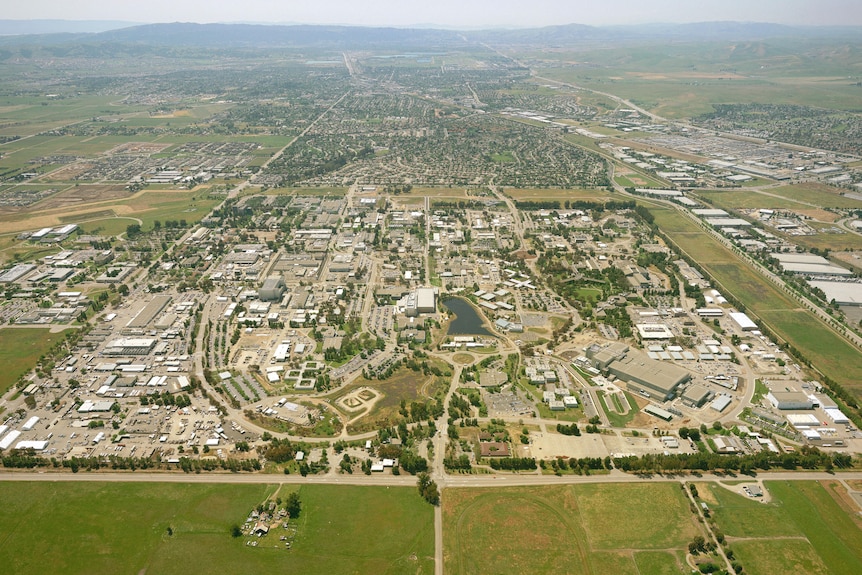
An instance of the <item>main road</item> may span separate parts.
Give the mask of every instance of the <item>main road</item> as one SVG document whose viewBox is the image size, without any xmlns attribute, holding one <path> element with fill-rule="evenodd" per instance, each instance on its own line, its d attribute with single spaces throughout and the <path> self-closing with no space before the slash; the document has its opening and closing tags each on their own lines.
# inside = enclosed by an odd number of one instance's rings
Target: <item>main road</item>
<svg viewBox="0 0 862 575">
<path fill-rule="evenodd" d="M 363 475 L 359 474 L 310 476 L 257 473 L 230 473 L 220 472 L 188 474 L 177 472 L 124 472 L 110 471 L 104 472 L 30 471 L 4 470 L 0 474 L 0 481 L 21 482 L 103 482 L 240 484 L 293 484 L 395 486 L 416 486 L 416 478 L 408 475 Z M 446 475 L 442 478 L 435 473 L 437 481 L 445 488 L 492 488 L 522 486 L 628 483 L 684 482 L 691 481 L 706 482 L 786 481 L 796 480 L 815 481 L 831 480 L 856 481 L 862 480 L 862 471 L 853 471 L 832 473 L 817 471 L 773 471 L 760 473 L 755 477 L 740 475 L 731 476 L 710 474 L 638 475 L 613 470 L 606 474 L 592 475 L 540 475 L 530 474 Z"/>
</svg>

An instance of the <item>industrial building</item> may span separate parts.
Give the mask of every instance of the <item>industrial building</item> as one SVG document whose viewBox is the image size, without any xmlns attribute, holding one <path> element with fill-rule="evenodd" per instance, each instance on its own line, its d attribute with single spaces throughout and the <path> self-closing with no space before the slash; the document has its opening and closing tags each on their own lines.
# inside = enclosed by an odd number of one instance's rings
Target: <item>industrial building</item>
<svg viewBox="0 0 862 575">
<path fill-rule="evenodd" d="M 155 346 L 157 340 L 154 338 L 119 338 L 108 342 L 103 352 L 106 355 L 113 356 L 130 355 L 147 355 Z"/>
<path fill-rule="evenodd" d="M 862 306 L 862 283 L 847 281 L 812 280 L 807 283 L 813 287 L 820 289 L 824 292 L 827 301 L 835 301 L 838 305 L 857 306 Z"/>
<path fill-rule="evenodd" d="M 637 392 L 645 396 L 662 401 L 670 399 L 675 396 L 677 388 L 691 379 L 691 374 L 686 370 L 674 365 L 650 359 L 648 356 L 621 343 L 616 343 L 603 348 L 594 345 L 587 348 L 586 354 L 596 368 L 627 382 L 629 390 Z"/>
<path fill-rule="evenodd" d="M 774 253 L 770 255 L 775 259 L 778 260 L 783 270 L 802 275 L 835 276 L 851 276 L 854 274 L 849 270 L 835 265 L 827 259 L 821 256 L 810 254 L 786 253 Z"/>
<path fill-rule="evenodd" d="M 740 312 L 729 312 L 729 317 L 739 326 L 742 331 L 752 331 L 757 330 L 757 326 L 755 322 L 748 317 L 747 314 Z"/>
<path fill-rule="evenodd" d="M 767 398 L 776 409 L 783 410 L 808 410 L 813 409 L 813 403 L 810 397 L 806 394 L 802 392 L 791 390 L 786 391 L 772 391 L 767 394 Z"/>
<path fill-rule="evenodd" d="M 282 277 L 269 277 L 264 282 L 262 286 L 258 291 L 258 298 L 263 301 L 280 301 L 285 291 L 285 284 Z"/>
<path fill-rule="evenodd" d="M 146 328 L 155 318 L 168 304 L 171 301 L 172 297 L 168 295 L 156 295 L 147 305 L 146 304 L 126 326 L 130 328 Z"/>
<path fill-rule="evenodd" d="M 32 264 L 18 264 L 11 268 L 3 271 L 0 275 L 0 283 L 11 283 L 16 281 L 35 269 L 36 269 L 36 266 Z"/>
<path fill-rule="evenodd" d="M 711 391 L 702 385 L 697 384 L 688 387 L 682 395 L 681 398 L 683 402 L 692 407 L 701 407 L 712 395 Z"/>
</svg>

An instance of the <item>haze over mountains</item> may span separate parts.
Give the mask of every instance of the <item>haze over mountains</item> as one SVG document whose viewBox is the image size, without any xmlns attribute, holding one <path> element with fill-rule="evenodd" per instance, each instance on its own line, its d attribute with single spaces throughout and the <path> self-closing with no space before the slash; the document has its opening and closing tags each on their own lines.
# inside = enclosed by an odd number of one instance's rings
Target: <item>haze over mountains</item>
<svg viewBox="0 0 862 575">
<path fill-rule="evenodd" d="M 503 44 L 541 44 L 551 46 L 566 46 L 612 42 L 667 40 L 681 41 L 700 40 L 753 40 L 784 37 L 837 37 L 862 38 L 862 27 L 798 27 L 765 23 L 715 22 L 601 27 L 573 24 L 535 28 L 462 31 L 431 27 L 413 28 L 307 25 L 219 24 L 169 23 L 135 25 L 125 22 L 41 20 L 0 20 L 0 44 L 46 43 L 125 43 L 149 45 L 244 47 L 313 46 L 346 47 L 397 45 L 413 44 L 417 45 L 456 44 L 471 42 Z"/>
</svg>

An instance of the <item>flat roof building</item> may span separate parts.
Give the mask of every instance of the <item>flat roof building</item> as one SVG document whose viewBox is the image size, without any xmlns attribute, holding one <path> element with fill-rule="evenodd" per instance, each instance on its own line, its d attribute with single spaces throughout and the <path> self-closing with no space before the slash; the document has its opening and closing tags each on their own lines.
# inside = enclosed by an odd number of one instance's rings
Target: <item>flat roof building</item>
<svg viewBox="0 0 862 575">
<path fill-rule="evenodd" d="M 813 409 L 813 402 L 805 393 L 797 391 L 772 391 L 767 394 L 767 398 L 774 407 L 780 410 L 804 410 Z"/>
<path fill-rule="evenodd" d="M 420 313 L 436 313 L 436 292 L 434 288 L 418 288 L 416 291 L 417 311 Z"/>
<path fill-rule="evenodd" d="M 708 400 L 711 394 L 710 390 L 703 386 L 698 384 L 696 384 L 689 387 L 681 396 L 682 400 L 689 405 L 695 407 L 700 407 Z"/>
<path fill-rule="evenodd" d="M 740 312 L 732 312 L 728 314 L 732 320 L 739 326 L 741 330 L 746 331 L 753 331 L 758 329 L 756 324 L 744 313 Z"/>
<path fill-rule="evenodd" d="M 154 338 L 119 338 L 108 342 L 103 353 L 107 355 L 147 355 L 155 346 L 157 340 Z"/>
<path fill-rule="evenodd" d="M 146 328 L 155 318 L 168 304 L 172 298 L 170 295 L 156 295 L 150 302 L 145 305 L 127 325 L 127 327 L 134 328 Z"/>
<path fill-rule="evenodd" d="M 634 350 L 629 350 L 623 358 L 615 360 L 608 365 L 607 369 L 609 373 L 627 382 L 632 390 L 662 401 L 670 399 L 674 396 L 678 387 L 691 379 L 691 374 L 686 370 L 677 366 L 659 361 L 653 360 L 641 352 Z"/>
<path fill-rule="evenodd" d="M 258 291 L 258 298 L 263 301 L 280 301 L 284 293 L 286 287 L 282 277 L 269 277 L 264 282 L 262 286 Z"/>
</svg>

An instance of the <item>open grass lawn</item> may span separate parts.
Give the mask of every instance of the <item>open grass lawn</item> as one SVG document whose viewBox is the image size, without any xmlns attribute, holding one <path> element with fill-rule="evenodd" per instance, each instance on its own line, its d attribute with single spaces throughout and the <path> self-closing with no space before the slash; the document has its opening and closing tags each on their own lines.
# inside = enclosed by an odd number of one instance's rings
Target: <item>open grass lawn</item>
<svg viewBox="0 0 862 575">
<path fill-rule="evenodd" d="M 754 48 L 737 46 L 732 50 L 709 43 L 698 45 L 683 42 L 673 48 L 664 43 L 659 46 L 640 46 L 636 54 L 629 50 L 614 48 L 569 55 L 573 59 L 599 65 L 588 70 L 568 67 L 542 69 L 543 76 L 623 97 L 655 113 L 670 118 L 685 118 L 713 111 L 712 104 L 743 101 L 771 104 L 794 104 L 836 109 L 854 109 L 859 96 L 850 82 L 842 81 L 842 72 L 833 65 L 837 62 L 821 58 L 785 58 L 786 47 L 770 46 L 768 55 L 754 53 Z M 740 51 L 751 52 L 743 56 Z"/>
<path fill-rule="evenodd" d="M 628 392 L 624 391 L 622 392 L 627 400 L 628 406 L 623 405 L 618 394 L 613 394 L 610 398 L 600 391 L 599 395 L 602 399 L 602 407 L 607 416 L 610 423 L 613 427 L 624 427 L 633 420 L 640 410 L 638 404 Z M 608 400 L 612 402 L 612 406 L 607 404 Z M 624 410 L 628 410 L 624 414 L 620 413 Z"/>
<path fill-rule="evenodd" d="M 4 573 L 29 574 L 145 574 L 227 573 L 238 574 L 281 573 L 351 573 L 420 574 L 433 572 L 433 510 L 413 488 L 306 485 L 299 489 L 302 507 L 296 538 L 290 551 L 278 539 L 278 530 L 259 540 L 258 548 L 245 545 L 249 537 L 231 538 L 230 525 L 243 523 L 250 510 L 277 490 L 270 485 L 107 483 L 64 483 L 62 490 L 52 483 L 0 483 L 0 497 L 5 502 L 0 512 L 0 564 Z M 294 488 L 285 487 L 281 496 Z"/>
<path fill-rule="evenodd" d="M 630 574 L 645 573 L 686 573 L 679 560 L 688 543 L 700 530 L 690 511 L 685 495 L 676 484 L 634 485 L 590 485 L 510 488 L 490 490 L 470 489 L 446 489 L 443 496 L 444 544 L 444 565 L 446 573 L 459 574 L 504 573 Z"/>
<path fill-rule="evenodd" d="M 8 328 L 0 330 L 0 365 L 4 366 L 0 372 L 0 394 L 2 394 L 13 385 L 18 378 L 34 367 L 38 358 L 58 341 L 62 340 L 64 336 L 63 332 L 51 333 L 47 328 Z"/>
<path fill-rule="evenodd" d="M 688 572 L 685 562 L 684 553 L 680 551 L 674 553 L 662 551 L 642 551 L 634 554 L 635 563 L 640 574 L 659 575 L 675 575 Z"/>
<path fill-rule="evenodd" d="M 710 505 L 717 524 L 728 538 L 730 545 L 749 574 L 756 575 L 771 575 L 775 573 L 838 574 L 856 574 L 862 572 L 862 525 L 818 482 L 778 482 L 768 481 L 764 483 L 774 500 L 766 504 L 746 498 L 715 485 L 709 487 L 718 502 Z"/>
<path fill-rule="evenodd" d="M 750 190 L 698 190 L 696 194 L 717 207 L 724 209 L 782 209 L 793 210 L 810 209 L 810 206 L 806 205 L 785 197 L 775 197 L 774 190 L 769 190 L 769 195 Z"/>
</svg>

